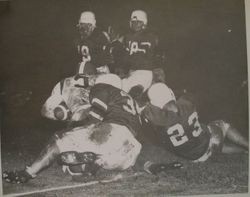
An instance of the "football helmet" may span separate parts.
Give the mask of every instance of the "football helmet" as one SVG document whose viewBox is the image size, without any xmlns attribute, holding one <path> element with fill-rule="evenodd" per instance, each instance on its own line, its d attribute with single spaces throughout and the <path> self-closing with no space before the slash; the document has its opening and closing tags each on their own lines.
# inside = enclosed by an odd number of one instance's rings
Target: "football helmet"
<svg viewBox="0 0 250 197">
<path fill-rule="evenodd" d="M 79 22 L 77 26 L 79 29 L 80 34 L 83 38 L 87 37 L 91 35 L 93 31 L 96 26 L 96 22 L 95 15 L 93 12 L 89 11 L 84 11 L 86 12 L 82 12 L 80 16 Z"/>
<path fill-rule="evenodd" d="M 135 31 L 140 31 L 146 28 L 148 22 L 147 17 L 147 15 L 145 11 L 141 10 L 136 10 L 132 12 L 130 20 L 130 28 Z"/>
<path fill-rule="evenodd" d="M 155 83 L 149 88 L 148 93 L 148 97 L 152 105 L 156 106 L 160 108 L 163 108 L 164 105 L 171 101 L 176 101 L 176 100 L 175 96 L 173 92 L 166 84 L 162 83 Z"/>
</svg>

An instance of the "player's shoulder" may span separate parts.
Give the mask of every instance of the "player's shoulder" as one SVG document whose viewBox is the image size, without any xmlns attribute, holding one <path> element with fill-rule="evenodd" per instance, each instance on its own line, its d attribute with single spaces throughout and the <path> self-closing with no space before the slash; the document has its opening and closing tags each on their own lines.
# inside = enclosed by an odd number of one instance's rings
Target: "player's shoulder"
<svg viewBox="0 0 250 197">
<path fill-rule="evenodd" d="M 155 106 L 151 104 L 148 104 L 144 109 L 142 112 L 142 119 L 147 122 L 148 121 L 152 124 L 156 126 L 168 127 L 168 126 L 178 122 L 179 120 L 179 118 L 178 113 L 172 112 L 173 111 L 164 110 L 160 109 L 160 108 Z"/>
<path fill-rule="evenodd" d="M 196 105 L 195 96 L 193 94 L 189 93 L 185 93 L 181 95 L 180 95 L 177 100 L 177 104 L 183 104 L 195 106 Z"/>
<path fill-rule="evenodd" d="M 196 112 L 196 107 L 194 98 L 191 95 L 185 94 L 181 96 L 177 99 L 177 102 L 176 102 L 179 113 L 181 117 L 185 117 L 193 113 L 194 112 Z"/>
<path fill-rule="evenodd" d="M 104 32 L 100 29 L 99 28 L 95 28 L 91 36 L 92 39 L 100 42 L 109 42 L 107 37 Z"/>
</svg>

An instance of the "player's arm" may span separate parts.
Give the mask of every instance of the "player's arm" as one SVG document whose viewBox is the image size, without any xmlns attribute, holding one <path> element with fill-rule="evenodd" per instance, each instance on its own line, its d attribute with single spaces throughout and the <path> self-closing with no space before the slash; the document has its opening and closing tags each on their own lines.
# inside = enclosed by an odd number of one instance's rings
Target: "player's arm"
<svg viewBox="0 0 250 197">
<path fill-rule="evenodd" d="M 151 104 L 148 104 L 142 112 L 142 117 L 144 118 L 146 122 L 150 122 L 152 124 L 156 126 L 164 126 L 169 125 L 179 120 L 179 116 L 178 113 L 164 107 L 164 109 L 162 109 Z"/>
<path fill-rule="evenodd" d="M 46 101 L 41 110 L 41 115 L 47 118 L 54 120 L 69 120 L 71 115 L 71 112 L 68 107 L 62 95 L 64 80 L 60 81 L 62 82 L 57 83 L 55 87 L 53 89 L 51 95 Z"/>
<path fill-rule="evenodd" d="M 62 96 L 61 95 L 61 86 L 60 82 L 58 83 L 57 83 L 55 87 L 54 87 L 50 96 L 43 105 L 41 111 L 41 115 L 47 118 L 51 119 L 56 120 L 56 117 L 54 115 L 54 110 L 63 100 Z"/>
<path fill-rule="evenodd" d="M 102 121 L 104 121 L 103 120 L 108 109 L 108 105 L 107 105 L 109 97 L 108 94 L 108 90 L 104 89 L 102 85 L 103 84 L 97 84 L 91 89 L 89 97 L 90 102 L 91 106 L 88 117 L 90 122 L 92 123 L 96 123 Z"/>
<path fill-rule="evenodd" d="M 125 35 L 123 38 L 121 44 L 122 42 L 123 50 L 123 59 L 122 57 L 123 64 L 122 68 L 126 70 L 127 72 L 130 68 L 131 64 L 130 51 L 129 44 L 129 40 L 128 35 Z"/>
<path fill-rule="evenodd" d="M 185 116 L 191 112 L 195 111 L 196 109 L 195 105 L 195 101 L 194 97 L 190 94 L 184 94 L 180 96 L 177 100 L 177 105 L 180 116 Z"/>
<path fill-rule="evenodd" d="M 154 65 L 156 65 L 156 67 L 161 68 L 163 64 L 164 66 L 165 56 L 164 47 L 159 41 L 159 40 L 158 36 L 152 36 L 152 40 L 154 49 L 153 54 L 154 61 Z"/>
<path fill-rule="evenodd" d="M 107 66 L 112 60 L 110 53 L 108 53 L 106 49 L 109 43 L 109 41 L 106 36 L 105 36 L 103 32 L 100 32 L 100 33 L 96 39 L 96 43 L 94 49 L 93 55 L 94 57 L 92 59 L 95 66 L 98 67 Z"/>
</svg>

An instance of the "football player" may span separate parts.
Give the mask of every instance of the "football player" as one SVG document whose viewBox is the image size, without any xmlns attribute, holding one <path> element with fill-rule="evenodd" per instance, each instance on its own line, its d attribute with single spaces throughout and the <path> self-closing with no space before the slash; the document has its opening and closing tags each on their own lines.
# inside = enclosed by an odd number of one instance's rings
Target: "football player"
<svg viewBox="0 0 250 197">
<path fill-rule="evenodd" d="M 96 27 L 96 18 L 94 13 L 90 11 L 86 11 L 81 13 L 78 25 L 77 25 L 79 32 L 79 38 L 76 43 L 79 57 L 80 59 L 79 67 L 84 66 L 85 63 L 88 62 L 92 63 L 96 68 L 98 72 L 103 73 L 108 73 L 109 71 L 108 65 L 111 60 L 110 54 L 106 52 L 105 49 L 109 41 L 104 32 L 103 32 Z"/>
<path fill-rule="evenodd" d="M 42 107 L 41 114 L 45 117 L 54 120 L 66 121 L 71 122 L 84 120 L 85 119 L 90 107 L 89 100 L 89 93 L 90 89 L 94 84 L 97 76 L 97 72 L 94 66 L 91 63 L 87 62 L 78 72 L 75 76 L 66 78 L 56 84 L 56 85 L 53 89 L 51 94 Z"/>
<path fill-rule="evenodd" d="M 158 45 L 158 37 L 154 34 L 148 31 L 147 27 L 148 23 L 148 20 L 146 12 L 142 10 L 134 10 L 131 15 L 130 22 L 130 27 L 132 31 L 125 36 L 123 41 L 127 52 L 127 64 L 129 68 L 129 77 L 123 79 L 123 87 L 124 91 L 128 92 L 134 97 L 136 97 L 147 90 L 151 85 L 153 81 L 160 82 L 164 82 L 165 78 L 165 74 L 162 68 L 158 68 L 159 65 L 156 64 L 156 56 Z"/>
<path fill-rule="evenodd" d="M 89 99 L 91 104 L 91 108 L 88 116 L 89 124 L 69 130 L 56 133 L 52 138 L 36 160 L 28 167 L 25 170 L 4 172 L 3 177 L 5 181 L 13 183 L 24 183 L 35 177 L 42 170 L 50 165 L 58 156 L 60 163 L 66 165 L 68 172 L 72 171 L 71 164 L 73 167 L 78 166 L 82 167 L 83 174 L 85 175 L 87 168 L 91 173 L 89 174 L 94 174 L 99 167 L 109 170 L 124 170 L 134 165 L 141 149 L 141 144 L 137 141 L 135 137 L 138 130 L 141 126 L 138 114 L 137 114 L 134 101 L 129 95 L 121 90 L 121 80 L 117 75 L 111 74 L 97 76 L 97 77 L 95 86 L 90 91 Z"/>
<path fill-rule="evenodd" d="M 172 90 L 163 83 L 156 83 L 151 86 L 148 92 L 148 96 L 150 100 L 150 104 L 147 105 L 142 112 L 142 118 L 145 122 L 146 126 L 150 128 L 151 133 L 158 138 L 158 140 L 163 147 L 179 156 L 195 162 L 201 162 L 205 161 L 215 153 L 226 153 L 243 152 L 248 151 L 249 144 L 247 140 L 242 136 L 240 132 L 228 123 L 221 120 L 217 120 L 212 122 L 207 125 L 200 123 L 198 114 L 192 98 L 186 95 L 182 95 L 176 100 L 175 96 Z M 227 139 L 235 145 L 228 145 L 224 143 L 224 139 Z"/>
</svg>

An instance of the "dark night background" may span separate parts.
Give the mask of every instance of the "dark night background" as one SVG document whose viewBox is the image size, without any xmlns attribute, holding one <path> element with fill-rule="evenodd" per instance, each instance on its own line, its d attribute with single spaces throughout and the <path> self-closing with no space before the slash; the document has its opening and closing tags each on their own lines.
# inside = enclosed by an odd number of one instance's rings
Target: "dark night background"
<svg viewBox="0 0 250 197">
<path fill-rule="evenodd" d="M 4 128 L 17 127 L 18 129 L 3 130 L 2 140 L 8 140 L 9 135 L 18 135 L 20 128 L 38 126 L 44 126 L 47 120 L 40 117 L 41 106 L 50 93 L 54 85 L 63 78 L 74 74 L 76 63 L 76 50 L 74 46 L 74 40 L 77 32 L 76 27 L 81 11 L 90 10 L 95 11 L 98 26 L 104 28 L 109 24 L 115 24 L 125 33 L 128 29 L 128 22 L 133 9 L 144 9 L 148 14 L 149 28 L 158 34 L 162 48 L 166 56 L 164 67 L 167 77 L 167 84 L 174 89 L 181 89 L 185 88 L 196 95 L 201 118 L 205 122 L 220 118 L 226 119 L 233 123 L 248 136 L 248 105 L 247 86 L 242 86 L 242 82 L 247 79 L 247 63 L 245 17 L 244 0 L 143 0 L 139 1 L 107 0 L 103 1 L 98 0 L 17 0 L 16 1 L 0 2 L 0 34 L 0 88 L 2 100 Z M 11 102 L 12 95 L 26 91 L 32 91 L 31 99 L 24 104 L 17 106 L 18 110 L 13 110 L 14 106 Z"/>
</svg>

